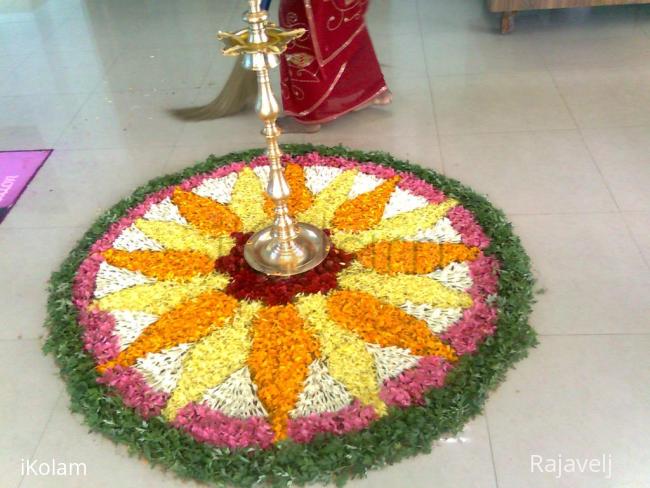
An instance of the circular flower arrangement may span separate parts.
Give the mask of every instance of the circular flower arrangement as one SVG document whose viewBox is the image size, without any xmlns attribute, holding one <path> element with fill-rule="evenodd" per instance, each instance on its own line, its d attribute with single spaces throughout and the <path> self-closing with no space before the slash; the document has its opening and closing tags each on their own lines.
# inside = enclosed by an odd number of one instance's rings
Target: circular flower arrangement
<svg viewBox="0 0 650 488">
<path fill-rule="evenodd" d="M 270 277 L 253 270 L 242 257 L 247 237 L 271 223 L 274 207 L 264 191 L 268 178 L 268 160 L 254 152 L 214 158 L 183 173 L 154 181 L 102 217 L 52 280 L 47 350 L 54 351 L 73 395 L 73 408 L 84 413 L 90 425 L 115 438 L 136 445 L 148 459 L 168 465 L 180 473 L 209 481 L 250 485 L 261 481 L 282 484 L 347 477 L 427 448 L 442 433 L 458 431 L 465 420 L 478 412 L 487 392 L 536 339 L 527 324 L 532 285 L 527 258 L 500 212 L 459 184 L 434 173 L 396 161 L 384 154 L 350 152 L 340 148 L 290 146 L 284 163 L 291 192 L 289 211 L 299 220 L 327 229 L 333 245 L 325 261 L 309 272 L 289 278 Z"/>
</svg>

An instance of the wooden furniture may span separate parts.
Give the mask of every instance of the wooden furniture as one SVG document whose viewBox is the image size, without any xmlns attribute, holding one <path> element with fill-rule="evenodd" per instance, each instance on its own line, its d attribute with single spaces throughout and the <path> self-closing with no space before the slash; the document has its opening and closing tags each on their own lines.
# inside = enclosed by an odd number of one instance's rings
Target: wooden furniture
<svg viewBox="0 0 650 488">
<path fill-rule="evenodd" d="M 588 7 L 607 6 L 637 4 L 649 4 L 650 0 L 487 0 L 490 11 L 502 14 L 501 23 L 501 32 L 505 34 L 511 32 L 514 28 L 514 20 L 516 12 L 528 10 Z"/>
</svg>

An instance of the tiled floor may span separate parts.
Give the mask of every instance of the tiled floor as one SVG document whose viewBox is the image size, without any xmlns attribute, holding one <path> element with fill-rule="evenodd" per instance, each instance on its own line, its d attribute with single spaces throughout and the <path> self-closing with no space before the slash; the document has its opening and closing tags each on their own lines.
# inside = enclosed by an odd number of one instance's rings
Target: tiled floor
<svg viewBox="0 0 650 488">
<path fill-rule="evenodd" d="M 470 423 L 461 435 L 438 444 L 432 452 L 378 472 L 350 486 L 466 488 L 644 488 L 650 486 L 650 179 L 650 6 L 520 14 L 516 31 L 508 37 L 495 34 L 497 19 L 485 11 L 483 0 L 373 0 L 368 21 L 395 100 L 394 105 L 353 114 L 312 136 L 289 136 L 285 141 L 310 141 L 384 150 L 460 179 L 484 193 L 509 214 L 532 257 L 541 289 L 533 320 L 542 342 L 489 399 L 485 414 Z M 217 154 L 261 145 L 253 113 L 213 122 L 186 124 L 170 119 L 165 109 L 211 99 L 233 63 L 219 56 L 213 34 L 219 28 L 236 28 L 244 2 L 227 0 L 5 0 L 0 3 L 0 149 L 55 148 L 55 152 L 0 228 L 1 308 L 0 357 L 3 392 L 0 396 L 0 487 L 195 486 L 148 467 L 97 435 L 91 435 L 67 409 L 68 400 L 51 359 L 41 356 L 46 279 L 99 212 L 156 175 L 179 169 L 212 152 Z M 612 475 L 530 473 L 531 454 L 551 458 L 593 458 L 612 455 Z M 76 479 L 21 477 L 21 458 L 87 462 L 87 477 Z"/>
</svg>

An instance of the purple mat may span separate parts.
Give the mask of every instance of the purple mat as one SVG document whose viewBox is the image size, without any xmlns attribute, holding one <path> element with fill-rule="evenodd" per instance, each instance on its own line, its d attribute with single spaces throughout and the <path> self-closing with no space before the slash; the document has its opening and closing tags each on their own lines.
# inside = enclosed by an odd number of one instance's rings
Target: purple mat
<svg viewBox="0 0 650 488">
<path fill-rule="evenodd" d="M 21 150 L 19 151 L 0 151 L 0 223 L 3 220 L 37 172 L 51 154 L 53 150 Z"/>
</svg>

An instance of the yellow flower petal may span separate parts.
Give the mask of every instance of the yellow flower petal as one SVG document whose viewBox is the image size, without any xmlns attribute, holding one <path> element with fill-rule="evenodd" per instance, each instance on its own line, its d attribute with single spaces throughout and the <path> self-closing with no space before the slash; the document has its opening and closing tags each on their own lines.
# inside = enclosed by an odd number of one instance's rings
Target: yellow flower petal
<svg viewBox="0 0 650 488">
<path fill-rule="evenodd" d="M 160 243 L 167 249 L 181 251 L 196 251 L 215 259 L 228 254 L 235 243 L 233 238 L 229 236 L 215 237 L 211 237 L 192 227 L 183 225 L 173 222 L 149 221 L 141 219 L 135 221 L 136 227 L 149 237 Z"/>
<path fill-rule="evenodd" d="M 402 274 L 388 275 L 364 268 L 358 261 L 338 274 L 339 288 L 346 290 L 355 290 L 364 292 L 374 296 L 385 302 L 398 307 L 407 301 L 418 303 L 426 303 L 436 307 L 452 307 L 469 308 L 474 302 L 469 294 L 451 289 L 432 278 L 424 276 Z"/>
<path fill-rule="evenodd" d="M 115 249 L 110 249 L 102 253 L 108 263 L 119 268 L 123 268 L 161 280 L 172 279 L 180 280 L 203 274 L 208 274 L 214 272 L 214 260 L 208 256 L 194 251 L 161 251 L 139 250 L 129 252 Z"/>
<path fill-rule="evenodd" d="M 332 220 L 333 227 L 340 230 L 353 231 L 367 230 L 376 225 L 380 221 L 387 203 L 399 180 L 399 177 L 394 177 L 384 182 L 374 189 L 368 192 L 359 195 L 355 198 L 344 203 L 338 208 Z"/>
<path fill-rule="evenodd" d="M 320 354 L 318 344 L 310 332 L 304 329 L 302 320 L 292 304 L 264 308 L 255 318 L 252 331 L 253 339 L 248 362 L 252 378 L 258 387 L 258 396 L 268 413 L 277 441 L 285 438 L 290 413 L 294 408 L 309 372 L 309 366 Z"/>
<path fill-rule="evenodd" d="M 230 278 L 221 274 L 213 273 L 208 275 L 194 277 L 188 281 L 162 281 L 130 287 L 108 295 L 94 302 L 101 310 L 124 310 L 139 311 L 155 315 L 160 315 L 176 307 L 184 301 L 195 297 L 210 290 L 223 290 L 227 285 Z"/>
<path fill-rule="evenodd" d="M 176 308 L 164 314 L 155 322 L 148 327 L 125 349 L 120 352 L 117 358 L 99 366 L 98 370 L 103 371 L 117 365 L 122 366 L 130 366 L 138 359 L 150 353 L 154 353 L 186 343 L 192 343 L 200 339 L 215 328 L 221 326 L 224 320 L 232 315 L 237 303 L 235 299 L 218 291 L 209 291 L 193 299 L 184 302 Z"/>
<path fill-rule="evenodd" d="M 176 189 L 172 198 L 173 203 L 178 207 L 181 214 L 191 225 L 209 235 L 217 237 L 230 234 L 241 230 L 241 220 L 225 206 L 209 198 L 203 197 L 191 192 L 186 192 Z"/>
<path fill-rule="evenodd" d="M 246 361 L 250 350 L 251 339 L 249 329 L 251 322 L 261 307 L 261 303 L 241 301 L 231 321 L 196 343 L 183 360 L 181 376 L 163 412 L 164 416 L 169 420 L 173 420 L 179 410 L 190 402 L 199 401 L 204 395 L 207 390 L 219 385 L 235 372 L 246 365 Z"/>
<path fill-rule="evenodd" d="M 357 259 L 365 266 L 381 273 L 394 274 L 399 272 L 413 274 L 426 274 L 454 262 L 473 261 L 478 257 L 480 250 L 476 247 L 469 247 L 463 244 L 451 243 L 446 243 L 395 241 L 382 241 L 370 245 L 357 252 Z"/>
<path fill-rule="evenodd" d="M 290 194 L 287 205 L 290 215 L 295 215 L 308 209 L 312 204 L 313 197 L 305 183 L 305 177 L 303 167 L 294 163 L 288 163 L 285 168 L 285 177 L 290 189 Z M 274 209 L 275 205 L 272 199 L 267 195 L 265 199 L 265 211 L 272 219 L 274 216 Z"/>
<path fill-rule="evenodd" d="M 265 198 L 266 194 L 256 174 L 249 168 L 244 168 L 240 173 L 233 189 L 231 202 L 229 206 L 230 210 L 238 216 L 242 223 L 244 232 L 256 231 L 271 223 L 271 221 L 264 208 Z"/>
<path fill-rule="evenodd" d="M 380 387 L 377 383 L 373 357 L 359 337 L 334 322 L 327 313 L 327 298 L 320 294 L 299 297 L 296 302 L 296 307 L 305 322 L 305 328 L 313 333 L 319 339 L 322 354 L 327 364 L 331 376 L 343 384 L 350 393 L 364 404 L 373 406 L 379 415 L 386 414 L 386 405 L 378 396 Z"/>
<path fill-rule="evenodd" d="M 299 221 L 313 224 L 321 228 L 329 228 L 333 217 L 336 211 L 347 199 L 358 170 L 349 170 L 344 172 L 337 176 L 327 188 L 317 194 L 311 207 L 296 217 Z"/>
<path fill-rule="evenodd" d="M 436 355 L 454 362 L 457 358 L 454 350 L 432 334 L 426 323 L 413 317 L 396 307 L 382 302 L 368 294 L 356 291 L 340 291 L 332 294 L 327 304 L 330 317 L 337 323 L 355 333 L 367 343 L 377 344 L 383 347 L 395 346 L 404 349 L 408 349 L 413 355 L 426 356 Z"/>
<path fill-rule="evenodd" d="M 373 229 L 359 232 L 349 232 L 333 231 L 332 236 L 332 241 L 338 248 L 348 252 L 355 252 L 375 242 L 396 240 L 416 234 L 418 230 L 433 227 L 437 221 L 444 217 L 449 210 L 459 203 L 451 198 L 437 205 L 432 205 L 401 214 L 394 217 L 382 220 Z"/>
</svg>

